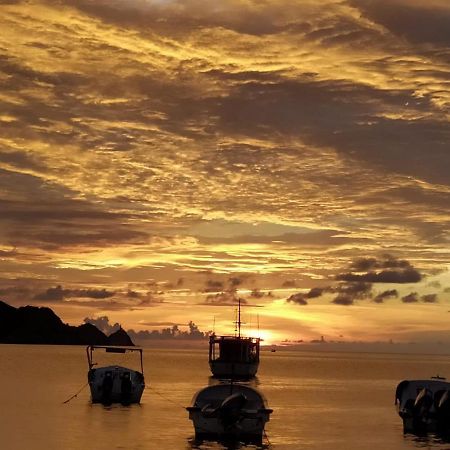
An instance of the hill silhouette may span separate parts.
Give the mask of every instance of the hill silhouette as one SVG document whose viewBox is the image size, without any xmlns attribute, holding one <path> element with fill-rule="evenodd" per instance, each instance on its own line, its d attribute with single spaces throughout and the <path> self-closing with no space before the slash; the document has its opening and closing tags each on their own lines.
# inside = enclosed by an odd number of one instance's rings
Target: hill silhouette
<svg viewBox="0 0 450 450">
<path fill-rule="evenodd" d="M 0 343 L 19 344 L 42 344 L 65 345 L 121 345 L 134 346 L 133 342 L 126 332 L 121 328 L 117 331 L 109 336 L 107 336 L 95 326 L 89 323 L 78 326 L 72 326 L 63 323 L 59 317 L 50 308 L 29 306 L 15 308 L 0 300 Z"/>
</svg>

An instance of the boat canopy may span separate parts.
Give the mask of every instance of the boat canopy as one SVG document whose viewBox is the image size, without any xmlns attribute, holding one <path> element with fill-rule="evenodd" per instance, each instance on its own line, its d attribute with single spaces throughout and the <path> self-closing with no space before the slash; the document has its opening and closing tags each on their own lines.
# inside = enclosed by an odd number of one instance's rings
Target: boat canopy
<svg viewBox="0 0 450 450">
<path fill-rule="evenodd" d="M 93 354 L 94 350 L 99 349 L 104 349 L 106 353 L 119 353 L 121 354 L 129 352 L 138 352 L 140 355 L 140 359 L 141 373 L 143 374 L 144 370 L 143 369 L 143 349 L 139 347 L 119 346 L 108 346 L 94 345 L 90 345 L 86 347 L 87 358 L 88 360 L 89 370 L 91 370 L 97 363 L 93 361 Z"/>
</svg>

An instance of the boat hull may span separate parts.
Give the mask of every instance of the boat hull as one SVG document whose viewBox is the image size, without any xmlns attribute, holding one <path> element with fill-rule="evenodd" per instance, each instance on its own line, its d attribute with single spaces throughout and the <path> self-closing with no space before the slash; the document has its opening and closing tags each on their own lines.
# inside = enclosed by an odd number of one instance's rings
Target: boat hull
<svg viewBox="0 0 450 450">
<path fill-rule="evenodd" d="M 265 424 L 268 420 L 268 414 L 255 414 L 255 418 L 247 418 L 241 421 L 238 425 L 229 428 L 225 428 L 218 418 L 206 418 L 202 416 L 201 412 L 192 411 L 188 417 L 193 421 L 195 432 L 195 439 L 200 440 L 240 441 L 248 443 L 262 444 L 263 435 Z"/>
<path fill-rule="evenodd" d="M 225 441 L 234 440 L 258 444 L 262 442 L 265 425 L 269 420 L 272 410 L 268 408 L 265 399 L 259 391 L 248 386 L 227 383 L 204 388 L 194 396 L 191 406 L 187 408 L 189 415 L 189 419 L 193 421 L 196 440 L 202 440 L 207 439 Z"/>
<path fill-rule="evenodd" d="M 92 403 L 100 403 L 105 404 L 120 403 L 125 404 L 140 403 L 145 386 L 144 378 L 142 373 L 125 367 L 117 366 L 109 366 L 89 370 L 88 375 L 88 380 L 91 392 L 91 397 Z"/>
<path fill-rule="evenodd" d="M 396 392 L 396 399 L 397 411 L 403 421 L 404 433 L 422 434 L 430 432 L 449 435 L 450 431 L 450 383 L 442 379 L 429 379 L 427 380 L 404 380 L 398 386 Z"/>
<path fill-rule="evenodd" d="M 259 362 L 255 362 L 251 363 L 247 362 L 231 362 L 216 360 L 214 360 L 209 362 L 210 366 L 211 372 L 215 378 L 224 379 L 236 379 L 247 380 L 253 378 L 256 374 L 259 366 Z"/>
</svg>

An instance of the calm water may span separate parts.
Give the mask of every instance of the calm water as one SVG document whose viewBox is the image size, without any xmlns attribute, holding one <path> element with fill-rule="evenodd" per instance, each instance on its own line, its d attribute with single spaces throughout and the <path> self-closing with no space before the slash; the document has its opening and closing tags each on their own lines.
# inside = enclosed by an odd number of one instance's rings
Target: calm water
<svg viewBox="0 0 450 450">
<path fill-rule="evenodd" d="M 104 407 L 90 404 L 88 387 L 66 405 L 62 403 L 82 387 L 86 380 L 87 366 L 83 347 L 37 346 L 16 346 L 0 345 L 0 449 L 5 450 L 44 450 L 179 449 L 224 449 L 217 443 L 193 443 L 193 426 L 184 407 L 189 404 L 195 391 L 210 383 L 206 350 L 145 350 L 145 372 L 148 388 L 144 393 L 141 405 Z M 450 376 L 450 358 L 439 356 L 290 352 L 263 353 L 257 383 L 274 412 L 266 428 L 268 439 L 263 447 L 272 450 L 314 449 L 327 450 L 392 450 L 427 448 L 432 449 L 450 449 L 450 445 L 431 439 L 421 439 L 403 435 L 401 422 L 395 411 L 393 403 L 395 387 L 403 378 L 428 377 L 437 373 Z"/>
</svg>

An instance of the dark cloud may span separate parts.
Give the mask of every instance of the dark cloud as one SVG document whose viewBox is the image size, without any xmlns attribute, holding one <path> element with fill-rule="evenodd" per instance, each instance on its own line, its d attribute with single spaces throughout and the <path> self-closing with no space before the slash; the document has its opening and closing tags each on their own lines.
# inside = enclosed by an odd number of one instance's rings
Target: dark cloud
<svg viewBox="0 0 450 450">
<path fill-rule="evenodd" d="M 141 297 L 141 294 L 139 292 L 131 290 L 128 290 L 126 293 L 126 297 L 134 299 L 137 299 Z"/>
<path fill-rule="evenodd" d="M 403 297 L 402 298 L 402 302 L 405 303 L 416 303 L 419 301 L 419 297 L 418 293 L 414 292 L 411 293 Z"/>
<path fill-rule="evenodd" d="M 355 300 L 361 300 L 366 299 L 371 297 L 372 289 L 372 285 L 369 283 L 359 281 L 355 282 L 339 284 L 337 287 L 329 288 L 330 292 L 337 292 L 338 294 L 332 301 L 332 303 L 343 305 L 352 305 Z"/>
<path fill-rule="evenodd" d="M 398 291 L 394 289 L 392 290 L 387 290 L 382 292 L 374 297 L 373 301 L 376 303 L 383 303 L 384 301 L 385 300 L 391 298 L 397 298 L 398 296 Z"/>
<path fill-rule="evenodd" d="M 9 300 L 14 299 L 21 300 L 19 299 L 25 300 L 29 298 L 32 293 L 32 289 L 30 287 L 22 286 L 8 286 L 6 287 L 0 288 L 0 296 L 2 296 L 8 299 Z"/>
<path fill-rule="evenodd" d="M 336 276 L 336 280 L 351 282 L 386 283 L 416 283 L 422 280 L 422 274 L 412 266 L 408 261 L 404 260 L 398 259 L 390 255 L 384 255 L 381 259 L 373 258 L 359 258 L 352 262 L 350 266 L 352 272 L 343 273 Z"/>
<path fill-rule="evenodd" d="M 306 293 L 299 293 L 291 295 L 287 300 L 287 302 L 290 302 L 295 303 L 301 305 L 306 305 L 308 304 L 307 300 L 310 299 L 321 297 L 325 292 L 329 292 L 333 290 L 329 287 L 327 288 L 323 288 L 315 287 L 311 289 Z"/>
<path fill-rule="evenodd" d="M 307 298 L 317 298 L 323 295 L 323 293 L 327 291 L 327 288 L 323 288 L 315 287 L 316 288 L 311 288 L 309 292 L 306 295 Z"/>
<path fill-rule="evenodd" d="M 222 281 L 216 280 L 207 280 L 206 282 L 206 286 L 203 291 L 204 292 L 213 292 L 222 291 L 224 287 L 224 283 Z"/>
<path fill-rule="evenodd" d="M 300 305 L 306 305 L 308 304 L 305 294 L 301 293 L 297 293 L 290 296 L 287 300 L 287 302 L 291 302 Z"/>
<path fill-rule="evenodd" d="M 357 83 L 339 80 L 331 81 L 317 81 L 308 79 L 292 81 L 281 79 L 276 83 L 265 85 L 250 82 L 238 87 L 217 105 L 214 115 L 220 118 L 220 126 L 228 132 L 239 133 L 264 139 L 276 131 L 292 137 L 297 137 L 311 144 L 333 148 L 346 157 L 364 162 L 386 172 L 416 176 L 430 181 L 447 184 L 449 179 L 448 173 L 441 165 L 444 160 L 450 166 L 450 157 L 446 145 L 450 136 L 450 127 L 441 120 L 434 120 L 430 116 L 414 119 L 385 117 L 383 111 L 401 109 L 411 100 L 414 92 L 409 90 L 405 91 L 380 89 Z M 417 107 L 424 111 L 434 110 L 432 98 L 425 96 Z M 431 158 L 423 156 L 423 148 L 428 148 Z M 383 145 L 380 149 L 379 136 L 383 136 Z"/>
<path fill-rule="evenodd" d="M 254 298 L 263 298 L 265 295 L 266 294 L 259 289 L 260 288 L 256 288 L 252 290 L 249 296 L 249 297 Z"/>
<path fill-rule="evenodd" d="M 304 12 L 310 10 L 310 8 L 290 2 L 283 2 L 282 6 L 268 2 L 262 4 L 258 2 L 237 3 L 233 2 L 221 2 L 219 13 L 217 7 L 199 0 L 172 1 L 162 2 L 137 2 L 101 1 L 93 3 L 85 0 L 79 1 L 70 0 L 70 3 L 84 12 L 99 18 L 104 21 L 145 31 L 150 28 L 162 34 L 175 35 L 183 35 L 198 29 L 226 29 L 237 33 L 258 36 L 268 35 L 290 30 L 297 32 L 310 29 L 308 22 L 304 19 L 296 22 L 293 18 L 304 16 Z"/>
<path fill-rule="evenodd" d="M 303 305 L 307 305 L 309 299 L 318 298 L 327 293 L 334 294 L 338 294 L 331 302 L 335 304 L 348 306 L 353 305 L 356 300 L 363 300 L 371 297 L 372 293 L 372 286 L 370 283 L 358 282 L 354 282 L 350 283 L 341 283 L 336 286 L 320 287 L 311 288 L 307 293 L 299 293 L 291 295 L 287 300 L 287 302 Z"/>
<path fill-rule="evenodd" d="M 395 258 L 394 256 L 387 254 L 378 259 L 376 258 L 359 258 L 351 263 L 350 268 L 355 271 L 360 272 L 367 271 L 373 269 L 388 269 L 397 268 L 402 269 L 413 268 L 411 264 L 408 261 Z"/>
<path fill-rule="evenodd" d="M 97 299 L 103 299 L 113 297 L 116 291 L 109 291 L 104 288 L 102 289 L 79 289 L 65 290 L 65 296 L 70 297 L 90 298 Z"/>
<path fill-rule="evenodd" d="M 233 289 L 242 284 L 244 280 L 242 277 L 232 277 L 228 279 L 228 282 L 230 286 L 230 289 Z"/>
<path fill-rule="evenodd" d="M 64 294 L 64 290 L 60 285 L 53 288 L 49 288 L 44 292 L 39 293 L 34 296 L 34 299 L 40 301 L 47 301 L 51 302 L 56 301 L 63 301 L 65 296 Z"/>
<path fill-rule="evenodd" d="M 224 305 L 231 305 L 229 304 L 236 305 L 240 299 L 235 291 L 226 291 L 215 294 L 207 295 L 205 302 L 206 304 L 219 306 Z M 247 303 L 247 300 L 240 298 L 241 304 Z"/>
<path fill-rule="evenodd" d="M 302 305 L 308 305 L 308 299 L 320 297 L 326 293 L 333 294 L 337 294 L 331 303 L 348 306 L 354 304 L 356 300 L 372 299 L 376 303 L 381 303 L 390 298 L 396 298 L 400 295 L 396 289 L 386 290 L 375 295 L 373 291 L 373 283 L 414 283 L 422 280 L 422 275 L 412 265 L 409 261 L 397 258 L 388 254 L 386 254 L 379 258 L 372 257 L 358 258 L 349 264 L 352 272 L 343 273 L 336 276 L 336 280 L 341 281 L 337 285 L 324 287 L 317 287 L 313 288 L 307 293 L 298 293 L 290 296 L 286 301 Z M 419 297 L 417 293 L 412 293 L 402 298 L 403 303 L 419 302 Z M 429 294 L 431 295 L 422 296 L 421 300 L 426 303 L 434 303 L 437 299 L 437 294 Z"/>
<path fill-rule="evenodd" d="M 18 248 L 29 246 L 44 248 L 48 250 L 57 249 L 61 247 L 85 244 L 90 245 L 106 246 L 123 242 L 141 242 L 148 241 L 148 235 L 144 232 L 138 230 L 130 223 L 137 217 L 133 214 L 127 214 L 120 212 L 112 212 L 102 208 L 98 205 L 85 200 L 70 199 L 76 194 L 66 189 L 45 184 L 35 176 L 14 174 L 0 169 L 0 187 L 7 194 L 14 185 L 14 192 L 9 193 L 11 197 L 24 197 L 16 200 L 0 198 L 0 224 L 4 224 L 2 233 L 3 241 Z"/>
<path fill-rule="evenodd" d="M 360 274 L 346 273 L 338 275 L 336 279 L 341 281 L 356 282 L 383 283 L 416 283 L 422 280 L 422 276 L 416 269 L 407 269 L 401 271 L 387 270 L 383 270 L 379 272 L 369 272 L 365 274 Z"/>
<path fill-rule="evenodd" d="M 421 301 L 425 303 L 435 303 L 438 301 L 438 297 L 437 294 L 426 294 L 421 296 Z"/>
<path fill-rule="evenodd" d="M 351 0 L 350 3 L 358 7 L 365 16 L 380 24 L 391 32 L 400 37 L 405 38 L 414 43 L 432 43 L 446 46 L 450 46 L 450 9 L 448 3 L 443 1 L 439 4 L 435 2 L 416 2 L 395 0 L 387 2 L 383 0 Z"/>
<path fill-rule="evenodd" d="M 354 304 L 355 298 L 353 295 L 342 293 L 335 297 L 331 302 L 337 305 L 349 306 Z"/>
<path fill-rule="evenodd" d="M 115 292 L 104 289 L 65 289 L 60 285 L 48 288 L 45 292 L 38 293 L 34 296 L 34 300 L 45 301 L 61 301 L 67 298 L 75 297 L 76 298 L 81 298 L 104 299 L 109 298 L 114 296 Z"/>
</svg>

